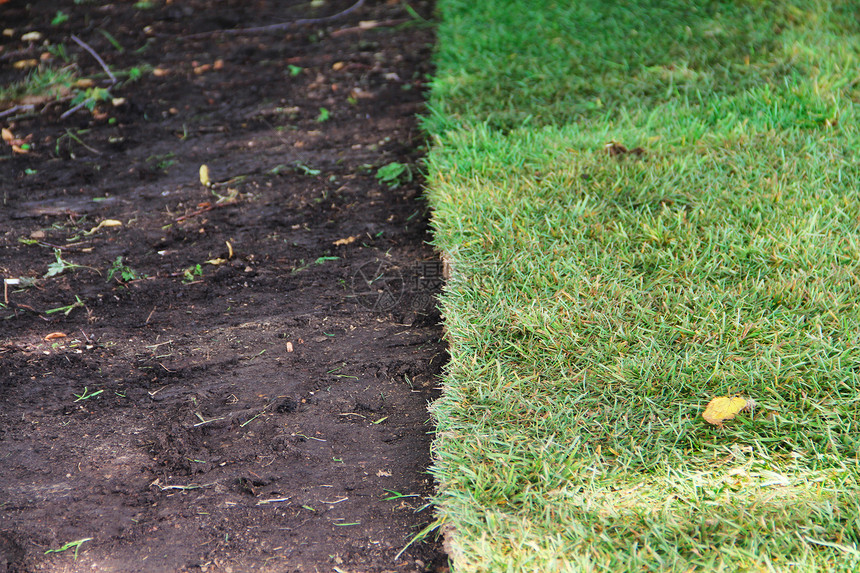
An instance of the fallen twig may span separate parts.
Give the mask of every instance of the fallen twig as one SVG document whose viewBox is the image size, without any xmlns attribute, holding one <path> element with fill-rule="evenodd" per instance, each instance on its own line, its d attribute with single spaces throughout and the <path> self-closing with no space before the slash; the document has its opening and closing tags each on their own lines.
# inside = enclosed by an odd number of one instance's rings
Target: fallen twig
<svg viewBox="0 0 860 573">
<path fill-rule="evenodd" d="M 17 105 L 4 111 L 0 112 L 0 118 L 15 114 L 19 112 L 28 111 L 35 111 L 35 105 L 31 104 L 26 104 L 24 105 Z"/>
<path fill-rule="evenodd" d="M 76 36 L 76 35 L 72 34 L 70 38 L 92 55 L 100 65 L 106 73 L 110 79 L 112 84 L 116 84 L 118 80 L 117 79 L 110 70 L 107 65 L 101 57 L 87 44 L 81 40 Z"/>
<path fill-rule="evenodd" d="M 88 102 L 84 101 L 71 108 L 62 114 L 61 113 L 60 119 L 64 119 L 68 117 L 86 106 Z"/>
<path fill-rule="evenodd" d="M 226 202 L 224 203 L 208 204 L 201 208 L 195 211 L 179 217 L 174 222 L 180 222 L 202 214 L 217 208 L 233 205 L 239 202 L 238 200 L 234 201 Z"/>
<path fill-rule="evenodd" d="M 258 501 L 256 505 L 262 505 L 272 503 L 276 503 L 285 502 L 290 500 L 290 497 L 284 497 L 282 498 L 278 498 L 262 500 Z"/>
<path fill-rule="evenodd" d="M 412 21 L 408 18 L 402 18 L 400 19 L 395 19 L 383 21 L 376 21 L 364 23 L 357 26 L 336 30 L 331 33 L 331 37 L 337 37 L 346 34 L 360 32 L 382 27 L 392 27 Z"/>
<path fill-rule="evenodd" d="M 217 34 L 229 35 L 246 34 L 284 30 L 305 25 L 326 23 L 346 16 L 358 9 L 365 3 L 365 0 L 359 0 L 350 7 L 334 15 L 319 18 L 301 19 L 282 23 L 256 27 L 220 30 L 198 33 L 183 37 L 187 39 L 201 38 Z"/>
</svg>

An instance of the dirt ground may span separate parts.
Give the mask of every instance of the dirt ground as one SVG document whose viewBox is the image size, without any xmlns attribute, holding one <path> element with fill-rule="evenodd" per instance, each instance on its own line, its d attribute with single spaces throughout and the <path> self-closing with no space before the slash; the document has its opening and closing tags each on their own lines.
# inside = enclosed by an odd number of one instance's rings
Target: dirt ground
<svg viewBox="0 0 860 573">
<path fill-rule="evenodd" d="M 0 87 L 24 79 L 38 67 L 69 70 L 77 83 L 52 96 L 0 100 L 0 195 L 0 270 L 5 286 L 0 311 L 0 572 L 56 571 L 379 572 L 447 571 L 447 559 L 433 536 L 400 550 L 431 521 L 429 464 L 432 427 L 426 405 L 434 399 L 446 353 L 433 296 L 441 285 L 441 268 L 430 245 L 418 166 L 424 142 L 417 126 L 433 43 L 429 1 L 370 0 L 335 18 L 287 25 L 298 20 L 321 19 L 351 8 L 352 1 L 186 0 L 106 3 L 83 0 L 0 2 Z M 273 24 L 280 29 L 234 34 L 226 30 Z M 210 187 L 201 182 L 200 166 L 207 165 Z"/>
</svg>

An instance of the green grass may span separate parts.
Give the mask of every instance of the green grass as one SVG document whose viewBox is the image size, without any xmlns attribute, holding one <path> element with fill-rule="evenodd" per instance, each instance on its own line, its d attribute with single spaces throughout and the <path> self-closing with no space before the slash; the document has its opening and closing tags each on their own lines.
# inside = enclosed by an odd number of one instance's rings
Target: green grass
<svg viewBox="0 0 860 573">
<path fill-rule="evenodd" d="M 23 98 L 34 97 L 43 97 L 47 100 L 58 99 L 67 95 L 71 90 L 77 78 L 72 70 L 68 68 L 55 69 L 51 68 L 38 68 L 28 73 L 26 79 L 0 87 L 0 102 L 15 102 Z"/>
<path fill-rule="evenodd" d="M 451 355 L 443 398 L 433 406 L 439 429 L 434 446 L 440 524 L 449 533 L 456 571 L 860 571 L 860 173 L 857 105 L 860 99 L 858 2 L 554 2 L 441 0 L 437 70 L 426 126 L 434 138 L 428 173 L 437 244 L 454 268 L 443 299 Z M 718 428 L 705 424 L 700 415 L 711 397 L 739 394 L 756 400 L 758 408 Z M 604 147 L 610 140 L 647 150 L 644 156 L 610 156 Z"/>
</svg>

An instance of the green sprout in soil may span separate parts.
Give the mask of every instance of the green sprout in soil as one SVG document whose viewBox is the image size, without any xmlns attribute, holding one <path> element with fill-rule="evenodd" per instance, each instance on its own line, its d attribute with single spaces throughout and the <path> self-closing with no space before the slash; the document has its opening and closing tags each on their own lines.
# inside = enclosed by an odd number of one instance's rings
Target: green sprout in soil
<svg viewBox="0 0 860 573">
<path fill-rule="evenodd" d="M 91 393 L 88 392 L 88 387 L 85 387 L 84 391 L 80 395 L 74 394 L 76 398 L 73 402 L 77 402 L 89 399 L 99 395 L 99 394 L 103 393 L 103 390 L 99 390 L 95 392 Z"/>
<path fill-rule="evenodd" d="M 108 274 L 106 282 L 110 282 L 115 276 L 118 282 L 123 283 L 144 278 L 145 275 L 140 274 L 130 267 L 124 264 L 122 256 L 118 256 L 108 271 Z"/>
<path fill-rule="evenodd" d="M 48 265 L 48 271 L 44 276 L 44 278 L 49 278 L 63 273 L 68 270 L 73 270 L 81 268 L 90 268 L 67 261 L 62 258 L 62 254 L 60 249 L 55 248 L 54 253 L 57 261 Z"/>
<path fill-rule="evenodd" d="M 51 26 L 58 26 L 68 21 L 70 17 L 62 11 L 58 11 L 54 17 L 51 22 Z"/>
<path fill-rule="evenodd" d="M 77 93 L 71 100 L 72 109 L 77 109 L 80 107 L 84 107 L 92 112 L 99 103 L 104 102 L 111 101 L 113 97 L 107 89 L 98 87 L 90 87 L 82 92 Z"/>
<path fill-rule="evenodd" d="M 413 174 L 409 165 L 404 164 L 397 162 L 392 162 L 378 169 L 375 177 L 391 189 L 396 188 L 406 182 L 411 182 L 413 178 Z"/>
<path fill-rule="evenodd" d="M 74 559 L 77 560 L 78 554 L 79 549 L 81 545 L 87 541 L 92 540 L 92 538 L 85 538 L 69 542 L 57 549 L 50 549 L 44 552 L 45 554 L 59 552 L 63 552 L 69 549 L 74 548 Z"/>
<path fill-rule="evenodd" d="M 58 99 L 69 92 L 76 80 L 74 72 L 68 67 L 57 69 L 48 68 L 38 69 L 28 74 L 27 78 L 21 81 L 11 83 L 5 86 L 0 86 L 0 101 L 15 101 L 28 96 L 34 97 L 39 96 L 45 96 L 49 99 Z"/>
<path fill-rule="evenodd" d="M 384 501 L 390 501 L 406 498 L 417 497 L 420 495 L 416 494 L 405 494 L 398 492 L 394 490 L 384 489 L 384 491 L 388 493 L 388 496 L 383 498 Z"/>
<path fill-rule="evenodd" d="M 76 308 L 81 308 L 85 306 L 83 301 L 80 297 L 76 295 L 76 302 L 65 306 L 47 310 L 44 313 L 48 315 L 53 314 L 60 312 L 67 316 Z"/>
<path fill-rule="evenodd" d="M 194 281 L 203 276 L 203 271 L 200 264 L 196 264 L 194 267 L 190 267 L 184 271 L 183 280 L 184 283 L 189 283 Z"/>
</svg>

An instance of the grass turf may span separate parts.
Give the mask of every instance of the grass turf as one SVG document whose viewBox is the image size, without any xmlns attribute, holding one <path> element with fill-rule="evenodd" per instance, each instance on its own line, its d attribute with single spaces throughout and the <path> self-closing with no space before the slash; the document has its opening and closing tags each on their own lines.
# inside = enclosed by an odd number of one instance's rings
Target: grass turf
<svg viewBox="0 0 860 573">
<path fill-rule="evenodd" d="M 437 245 L 451 261 L 452 274 L 442 302 L 452 351 L 442 399 L 433 407 L 439 428 L 434 447 L 440 523 L 444 523 L 457 571 L 855 571 L 860 569 L 860 277 L 860 175 L 857 107 L 860 97 L 858 2 L 565 2 L 440 0 L 438 67 L 426 125 L 434 138 L 428 173 Z M 718 428 L 705 424 L 700 414 L 711 397 L 738 394 L 755 399 L 757 408 Z M 643 155 L 606 152 L 609 140 L 646 150 Z"/>
</svg>

